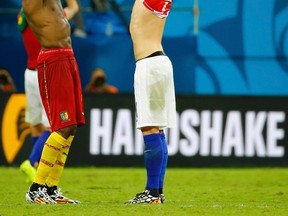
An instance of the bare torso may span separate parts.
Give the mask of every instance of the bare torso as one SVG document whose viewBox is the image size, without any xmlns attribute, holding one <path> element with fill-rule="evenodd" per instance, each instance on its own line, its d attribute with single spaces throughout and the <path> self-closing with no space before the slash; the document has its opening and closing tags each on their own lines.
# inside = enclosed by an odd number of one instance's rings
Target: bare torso
<svg viewBox="0 0 288 216">
<path fill-rule="evenodd" d="M 70 29 L 70 25 L 64 15 L 62 6 L 60 0 L 22 0 L 22 4 L 23 10 L 27 19 L 28 23 L 35 34 L 38 38 L 41 44 L 42 48 L 50 48 L 67 47 L 71 47 Z"/>
<path fill-rule="evenodd" d="M 166 19 L 161 19 L 153 14 L 145 7 L 141 1 L 136 0 L 132 11 L 130 27 L 130 31 L 133 42 L 133 44 L 135 59 L 138 60 L 146 57 L 154 52 L 163 50 L 162 45 L 162 37 Z"/>
</svg>

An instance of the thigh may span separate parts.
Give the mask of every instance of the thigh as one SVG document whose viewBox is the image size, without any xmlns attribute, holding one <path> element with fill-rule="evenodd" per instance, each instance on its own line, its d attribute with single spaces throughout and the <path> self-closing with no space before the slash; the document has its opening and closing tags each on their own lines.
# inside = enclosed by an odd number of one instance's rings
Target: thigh
<svg viewBox="0 0 288 216">
<path fill-rule="evenodd" d="M 28 69 L 25 70 L 24 81 L 25 87 L 26 105 L 25 118 L 26 122 L 31 123 L 29 124 L 36 125 L 42 123 L 41 117 L 42 113 L 42 105 L 39 91 L 38 80 L 37 71 L 33 71 Z"/>
</svg>

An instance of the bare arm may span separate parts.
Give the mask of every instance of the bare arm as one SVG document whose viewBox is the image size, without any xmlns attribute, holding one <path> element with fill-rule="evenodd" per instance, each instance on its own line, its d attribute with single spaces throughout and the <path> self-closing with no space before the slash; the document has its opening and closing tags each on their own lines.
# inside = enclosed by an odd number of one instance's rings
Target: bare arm
<svg viewBox="0 0 288 216">
<path fill-rule="evenodd" d="M 79 6 L 77 2 L 77 0 L 66 0 L 67 5 L 64 9 L 66 16 L 67 19 L 69 20 L 75 16 L 79 11 Z"/>
<path fill-rule="evenodd" d="M 22 0 L 22 7 L 25 8 L 25 15 L 26 13 L 28 14 L 35 13 L 33 12 L 38 10 L 38 8 L 42 8 L 43 6 L 43 1 L 41 0 L 34 1 L 32 0 Z"/>
</svg>

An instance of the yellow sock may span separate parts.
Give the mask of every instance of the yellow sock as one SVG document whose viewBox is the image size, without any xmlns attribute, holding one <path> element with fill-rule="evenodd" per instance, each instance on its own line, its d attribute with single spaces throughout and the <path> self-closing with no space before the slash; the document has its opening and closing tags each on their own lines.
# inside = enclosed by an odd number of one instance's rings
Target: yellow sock
<svg viewBox="0 0 288 216">
<path fill-rule="evenodd" d="M 61 154 L 62 148 L 66 143 L 66 139 L 64 138 L 56 132 L 53 132 L 47 139 L 43 149 L 42 154 L 39 165 L 37 169 L 36 175 L 33 182 L 43 185 L 45 184 L 47 179 L 51 172 L 59 155 Z"/>
<path fill-rule="evenodd" d="M 63 172 L 68 154 L 71 144 L 73 140 L 74 136 L 69 136 L 67 140 L 66 139 L 66 143 L 62 148 L 61 154 L 59 154 L 54 166 L 46 182 L 46 183 L 49 187 L 58 185 Z"/>
</svg>

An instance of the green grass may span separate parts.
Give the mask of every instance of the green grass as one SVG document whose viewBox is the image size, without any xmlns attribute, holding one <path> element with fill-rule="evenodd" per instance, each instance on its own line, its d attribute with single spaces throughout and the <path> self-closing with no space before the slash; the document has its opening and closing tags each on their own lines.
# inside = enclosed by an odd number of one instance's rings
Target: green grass
<svg viewBox="0 0 288 216">
<path fill-rule="evenodd" d="M 274 216 L 288 215 L 288 168 L 261 168 L 229 169 L 215 168 L 211 169 L 205 168 L 178 169 L 174 168 L 168 168 L 166 178 L 165 189 L 166 203 L 158 205 L 123 205 L 124 201 L 128 200 L 144 188 L 145 178 L 145 172 L 144 168 L 99 168 L 95 167 L 83 168 L 73 168 L 67 167 L 64 171 L 60 185 L 63 193 L 67 196 L 81 201 L 81 205 L 38 205 L 25 202 L 24 195 L 29 186 L 24 180 L 24 175 L 15 167 L 0 167 L 0 216 L 35 215 L 57 215 L 86 216 L 99 215 L 103 216 L 108 215 L 123 215 L 127 216 L 132 215 L 165 215 L 169 216 L 180 215 L 206 215 L 221 216 L 230 215 L 234 216 L 243 215 L 255 216 L 276 215 Z"/>
</svg>

